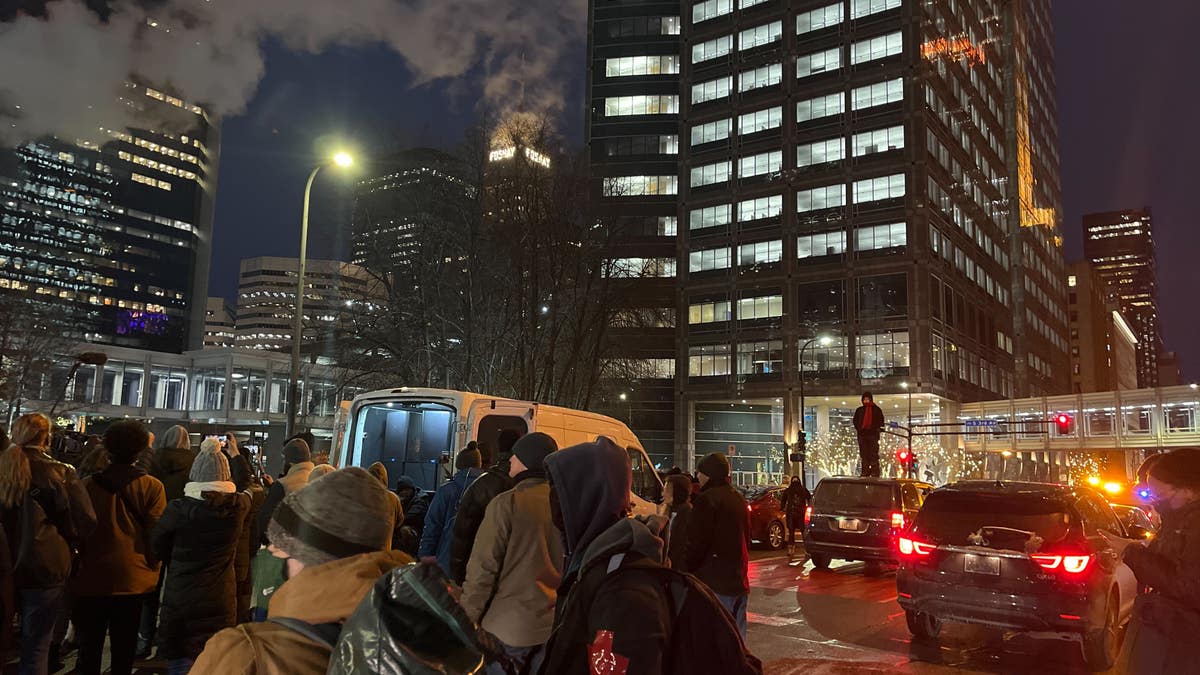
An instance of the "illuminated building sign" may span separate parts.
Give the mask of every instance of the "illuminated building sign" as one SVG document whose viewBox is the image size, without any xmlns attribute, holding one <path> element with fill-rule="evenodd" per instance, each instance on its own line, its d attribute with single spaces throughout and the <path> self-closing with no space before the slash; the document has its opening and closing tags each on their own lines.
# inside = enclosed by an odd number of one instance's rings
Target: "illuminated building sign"
<svg viewBox="0 0 1200 675">
<path fill-rule="evenodd" d="M 137 334 L 156 335 L 162 335 L 166 333 L 168 320 L 168 316 L 163 313 L 134 310 L 124 310 L 119 313 L 116 322 L 116 335 L 133 335 Z"/>
<path fill-rule="evenodd" d="M 921 56 L 927 60 L 935 60 L 941 58 L 946 58 L 952 60 L 965 59 L 969 65 L 978 65 L 986 63 L 986 54 L 982 46 L 975 45 L 971 40 L 965 37 L 956 37 L 954 38 L 940 38 L 926 42 L 921 47 Z"/>
<path fill-rule="evenodd" d="M 517 146 L 509 146 L 489 151 L 488 158 L 489 162 L 494 162 L 503 161 L 515 158 L 517 154 Z M 527 160 L 545 168 L 549 168 L 551 164 L 550 158 L 528 147 L 522 147 L 522 154 Z"/>
<path fill-rule="evenodd" d="M 529 148 L 525 148 L 524 151 L 525 157 L 529 160 L 541 166 L 548 168 L 550 165 L 550 158 Z"/>
<path fill-rule="evenodd" d="M 490 151 L 489 156 L 489 161 L 495 162 L 510 159 L 514 157 L 516 153 L 516 146 L 510 146 Z"/>
</svg>

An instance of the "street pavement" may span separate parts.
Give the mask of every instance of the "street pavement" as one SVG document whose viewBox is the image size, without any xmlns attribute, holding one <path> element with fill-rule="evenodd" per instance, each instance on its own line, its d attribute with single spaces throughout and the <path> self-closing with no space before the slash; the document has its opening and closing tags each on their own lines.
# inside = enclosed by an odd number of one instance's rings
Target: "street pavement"
<svg viewBox="0 0 1200 675">
<path fill-rule="evenodd" d="M 825 572 L 795 561 L 791 565 L 785 552 L 752 551 L 750 573 L 751 594 L 749 603 L 747 644 L 752 652 L 765 662 L 768 675 L 906 673 L 1056 673 L 1067 675 L 1087 673 L 1078 643 L 1035 639 L 972 626 L 947 624 L 938 643 L 923 643 L 912 638 L 906 627 L 903 611 L 896 602 L 895 572 L 890 569 L 873 577 L 866 574 L 862 563 L 835 563 Z"/>
</svg>

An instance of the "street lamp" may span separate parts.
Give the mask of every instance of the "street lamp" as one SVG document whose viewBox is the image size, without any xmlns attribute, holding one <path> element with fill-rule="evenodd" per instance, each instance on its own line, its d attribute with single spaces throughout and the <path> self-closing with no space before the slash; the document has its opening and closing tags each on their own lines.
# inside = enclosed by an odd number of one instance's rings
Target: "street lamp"
<svg viewBox="0 0 1200 675">
<path fill-rule="evenodd" d="M 804 356 L 806 349 L 814 343 L 818 343 L 822 346 L 829 346 L 833 341 L 833 337 L 826 335 L 819 335 L 809 339 L 801 345 L 799 352 L 799 364 L 798 369 L 799 373 L 800 421 L 800 429 L 799 438 L 806 438 L 805 391 L 805 365 Z M 803 459 L 800 463 L 800 472 L 802 484 L 806 482 L 805 471 L 805 463 Z"/>
<path fill-rule="evenodd" d="M 66 397 L 66 391 L 81 365 L 90 365 L 99 366 L 103 365 L 107 362 L 108 358 L 106 354 L 101 352 L 84 352 L 77 355 L 73 364 L 70 369 L 64 382 L 62 391 L 61 391 L 50 409 L 48 416 L 53 420 L 57 407 Z"/>
<path fill-rule="evenodd" d="M 345 151 L 338 151 L 326 161 L 318 164 L 314 167 L 307 180 L 303 200 L 299 262 L 297 276 L 294 329 L 292 349 L 288 404 L 288 415 L 285 435 L 290 437 L 295 431 L 298 406 L 298 401 L 305 279 L 307 245 L 311 189 L 317 175 L 322 168 L 330 164 L 346 169 L 353 164 L 353 157 Z"/>
</svg>

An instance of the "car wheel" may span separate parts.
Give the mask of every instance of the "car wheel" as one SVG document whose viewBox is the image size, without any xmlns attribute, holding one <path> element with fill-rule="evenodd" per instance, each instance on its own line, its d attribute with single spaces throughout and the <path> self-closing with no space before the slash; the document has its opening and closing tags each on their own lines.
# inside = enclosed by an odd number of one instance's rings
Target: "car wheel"
<svg viewBox="0 0 1200 675">
<path fill-rule="evenodd" d="M 1120 647 L 1121 628 L 1119 618 L 1119 597 L 1116 592 L 1112 592 L 1109 596 L 1105 610 L 1105 624 L 1101 629 L 1089 633 L 1084 636 L 1082 645 L 1084 658 L 1088 668 L 1094 672 L 1101 672 L 1112 668 L 1116 661 Z"/>
<path fill-rule="evenodd" d="M 808 557 L 816 569 L 825 570 L 829 568 L 832 559 L 827 555 L 823 554 L 812 554 Z"/>
<path fill-rule="evenodd" d="M 935 639 L 939 636 L 943 623 L 941 620 L 927 613 L 919 612 L 912 610 L 905 610 L 906 623 L 911 633 L 917 638 L 930 640 Z"/>
<path fill-rule="evenodd" d="M 776 520 L 769 523 L 766 535 L 766 543 L 771 550 L 778 550 L 782 548 L 786 542 L 786 530 L 783 524 Z"/>
</svg>

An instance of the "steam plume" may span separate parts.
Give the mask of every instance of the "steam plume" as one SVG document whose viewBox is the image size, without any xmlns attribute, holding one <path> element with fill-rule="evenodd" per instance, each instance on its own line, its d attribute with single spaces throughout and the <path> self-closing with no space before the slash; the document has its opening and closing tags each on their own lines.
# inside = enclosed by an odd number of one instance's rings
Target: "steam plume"
<svg viewBox="0 0 1200 675">
<path fill-rule="evenodd" d="M 526 99 L 529 109 L 552 112 L 563 108 L 562 56 L 581 35 L 586 0 L 163 0 L 151 6 L 116 0 L 106 22 L 84 6 L 83 0 L 58 0 L 46 4 L 46 17 L 22 16 L 0 26 L 0 102 L 0 143 L 10 144 L 52 133 L 66 139 L 95 138 L 99 127 L 118 129 L 145 123 L 126 85 L 132 77 L 171 91 L 219 116 L 241 113 L 254 94 L 265 69 L 261 41 L 274 36 L 291 49 L 316 53 L 333 45 L 384 44 L 405 58 L 417 86 L 478 71 L 486 73 L 482 89 L 487 102 L 502 110 L 514 108 L 520 98 L 520 72 L 528 83 Z"/>
</svg>

